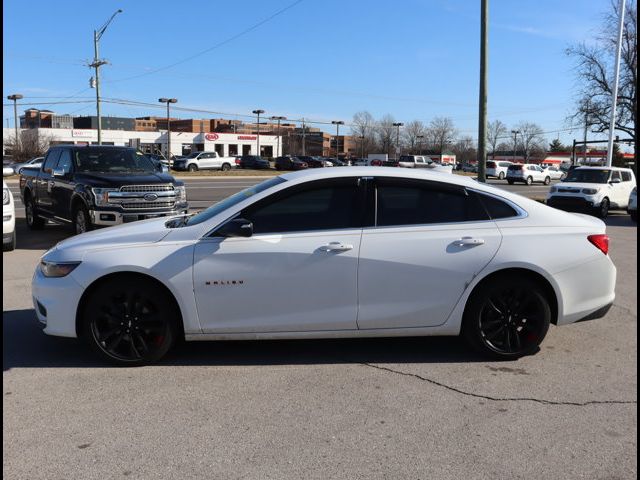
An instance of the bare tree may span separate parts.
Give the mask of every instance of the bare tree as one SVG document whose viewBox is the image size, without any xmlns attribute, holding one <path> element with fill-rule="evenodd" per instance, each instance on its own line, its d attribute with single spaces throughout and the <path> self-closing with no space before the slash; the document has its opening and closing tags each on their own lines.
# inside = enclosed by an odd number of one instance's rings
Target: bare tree
<svg viewBox="0 0 640 480">
<path fill-rule="evenodd" d="M 396 127 L 392 126 L 396 119 L 390 114 L 385 114 L 377 123 L 376 130 L 378 141 L 383 152 L 390 155 L 395 144 L 396 134 Z"/>
<path fill-rule="evenodd" d="M 351 129 L 351 133 L 357 139 L 359 147 L 358 151 L 363 153 L 366 156 L 375 147 L 376 126 L 376 122 L 373 116 L 367 111 L 360 111 L 353 115 Z"/>
<path fill-rule="evenodd" d="M 568 48 L 566 53 L 575 59 L 577 78 L 582 87 L 579 93 L 576 112 L 572 117 L 583 119 L 588 115 L 587 123 L 591 124 L 593 131 L 597 133 L 608 132 L 610 123 L 613 81 L 612 75 L 617 37 L 617 24 L 619 20 L 618 1 L 611 1 L 611 11 L 604 17 L 601 33 L 592 46 L 582 43 Z M 620 79 L 618 90 L 617 112 L 615 129 L 629 135 L 635 142 L 636 160 L 638 153 L 638 140 L 636 135 L 637 113 L 637 99 L 636 95 L 637 73 L 637 12 L 635 2 L 631 1 L 626 3 L 626 8 L 622 43 Z M 585 112 L 585 105 L 589 106 Z"/>
<path fill-rule="evenodd" d="M 454 144 L 452 149 L 456 156 L 456 162 L 464 164 L 469 163 L 477 158 L 477 149 L 474 141 L 472 137 L 468 136 L 465 136 L 461 138 Z"/>
<path fill-rule="evenodd" d="M 436 117 L 431 121 L 427 130 L 427 136 L 429 147 L 435 149 L 437 153 L 442 154 L 448 144 L 452 144 L 457 134 L 457 131 L 451 119 L 446 117 Z"/>
<path fill-rule="evenodd" d="M 507 126 L 499 120 L 497 120 L 488 123 L 487 128 L 487 145 L 489 148 L 489 154 L 494 155 L 501 140 L 507 136 L 508 132 Z"/>
<path fill-rule="evenodd" d="M 44 156 L 55 137 L 45 134 L 39 133 L 36 129 L 23 131 L 20 137 L 20 141 L 16 144 L 14 135 L 4 140 L 4 145 L 6 150 L 10 150 L 12 155 L 12 160 L 17 163 L 25 162 L 35 157 Z"/>
<path fill-rule="evenodd" d="M 519 148 L 523 151 L 526 163 L 534 154 L 539 154 L 544 151 L 546 141 L 543 135 L 543 129 L 535 123 L 527 122 L 521 122 L 516 127 L 519 131 L 518 140 Z"/>
<path fill-rule="evenodd" d="M 424 142 L 425 132 L 426 134 L 426 128 L 422 121 L 417 120 L 413 120 L 406 125 L 404 129 L 403 136 L 403 140 L 405 141 L 406 147 L 410 153 L 419 153 L 418 150 Z"/>
</svg>

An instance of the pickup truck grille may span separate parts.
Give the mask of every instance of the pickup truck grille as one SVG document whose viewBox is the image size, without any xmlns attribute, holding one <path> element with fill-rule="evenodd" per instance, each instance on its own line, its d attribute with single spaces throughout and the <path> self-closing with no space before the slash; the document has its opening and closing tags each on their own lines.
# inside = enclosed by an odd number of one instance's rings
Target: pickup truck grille
<svg viewBox="0 0 640 480">
<path fill-rule="evenodd" d="M 121 187 L 120 190 L 122 192 L 142 192 L 146 193 L 150 192 L 169 191 L 174 191 L 174 186 L 170 184 L 166 184 L 164 185 L 130 185 Z"/>
<path fill-rule="evenodd" d="M 170 209 L 174 207 L 174 202 L 159 202 L 155 202 L 135 203 L 122 203 L 121 205 L 124 209 L 135 210 L 144 210 L 164 208 Z"/>
<path fill-rule="evenodd" d="M 173 209 L 176 201 L 176 193 L 173 184 L 164 184 L 160 185 L 132 185 L 122 186 L 119 191 L 109 194 L 109 203 L 118 205 L 125 210 Z"/>
</svg>

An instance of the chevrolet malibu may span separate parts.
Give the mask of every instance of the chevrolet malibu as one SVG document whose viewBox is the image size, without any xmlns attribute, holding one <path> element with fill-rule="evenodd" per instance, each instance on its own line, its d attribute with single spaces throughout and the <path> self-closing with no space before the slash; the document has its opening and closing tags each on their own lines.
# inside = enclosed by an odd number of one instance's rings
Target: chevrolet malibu
<svg viewBox="0 0 640 480">
<path fill-rule="evenodd" d="M 272 178 L 240 192 L 195 215 L 143 221 L 79 235 L 60 243 L 44 255 L 34 274 L 32 288 L 35 310 L 46 334 L 82 338 L 102 357 L 122 365 L 140 365 L 160 360 L 177 340 L 220 340 L 463 335 L 474 348 L 494 358 L 514 359 L 537 352 L 550 324 L 561 325 L 604 316 L 614 300 L 616 270 L 608 255 L 608 239 L 601 219 L 557 210 L 517 195 L 466 178 L 422 170 L 352 167 L 340 169 L 313 169 Z"/>
</svg>

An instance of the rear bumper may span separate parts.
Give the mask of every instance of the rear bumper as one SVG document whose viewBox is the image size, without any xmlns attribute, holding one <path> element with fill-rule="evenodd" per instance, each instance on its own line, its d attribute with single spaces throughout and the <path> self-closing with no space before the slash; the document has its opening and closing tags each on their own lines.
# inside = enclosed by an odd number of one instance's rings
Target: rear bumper
<svg viewBox="0 0 640 480">
<path fill-rule="evenodd" d="M 178 208 L 168 211 L 124 211 L 98 210 L 92 210 L 89 212 L 92 224 L 100 226 L 110 226 L 153 218 L 182 215 L 188 213 L 188 204 L 185 203 Z"/>
</svg>

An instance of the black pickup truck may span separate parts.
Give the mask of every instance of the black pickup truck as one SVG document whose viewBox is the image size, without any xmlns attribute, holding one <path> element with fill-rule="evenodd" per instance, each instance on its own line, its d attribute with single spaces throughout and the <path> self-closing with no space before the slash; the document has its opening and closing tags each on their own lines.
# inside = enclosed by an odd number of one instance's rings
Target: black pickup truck
<svg viewBox="0 0 640 480">
<path fill-rule="evenodd" d="M 185 214 L 188 208 L 184 184 L 166 173 L 166 167 L 162 167 L 134 148 L 115 146 L 93 146 L 57 145 L 49 149 L 40 169 L 22 169 L 20 180 L 20 191 L 25 210 L 28 228 L 43 229 L 46 220 L 74 225 L 76 233 L 83 233 L 97 226 L 108 226 L 155 217 Z"/>
</svg>

